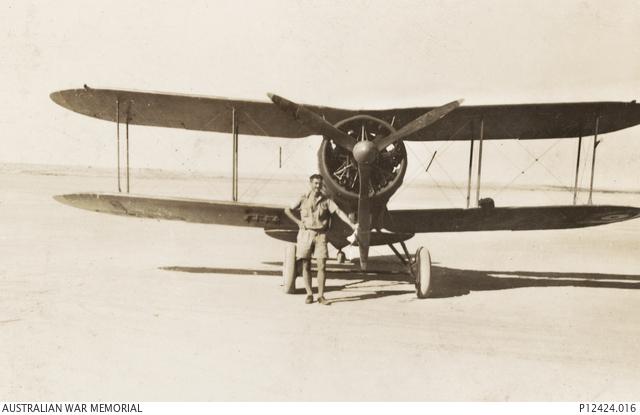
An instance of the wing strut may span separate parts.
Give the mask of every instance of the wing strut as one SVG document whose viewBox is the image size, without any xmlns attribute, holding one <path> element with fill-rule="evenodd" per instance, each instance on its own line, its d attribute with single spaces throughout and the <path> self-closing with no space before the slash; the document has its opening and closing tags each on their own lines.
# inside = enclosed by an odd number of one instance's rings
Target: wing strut
<svg viewBox="0 0 640 415">
<path fill-rule="evenodd" d="M 117 178 L 118 192 L 121 193 L 122 191 L 121 186 L 120 163 L 120 118 L 119 101 L 120 100 L 116 99 L 116 144 L 117 150 L 116 148 L 117 158 Z"/>
<path fill-rule="evenodd" d="M 466 204 L 466 208 L 469 208 L 470 206 L 471 185 L 472 175 L 473 158 L 474 150 L 474 141 L 473 132 L 472 135 L 470 142 L 470 152 L 469 161 L 468 180 L 467 189 Z"/>
<path fill-rule="evenodd" d="M 126 193 L 130 193 L 130 168 L 129 145 L 129 115 L 127 114 L 125 129 L 126 151 Z"/>
<path fill-rule="evenodd" d="M 238 200 L 238 124 L 236 112 L 235 107 L 232 110 L 232 128 L 231 130 L 233 139 L 232 150 L 232 201 L 237 202 Z"/>
<path fill-rule="evenodd" d="M 120 100 L 116 97 L 116 112 L 115 116 L 116 126 L 116 139 L 117 171 L 117 180 L 118 192 L 122 194 L 121 175 L 121 154 L 120 131 Z M 126 111 L 125 128 L 125 163 L 126 185 L 126 193 L 130 193 L 130 166 L 129 143 L 129 126 L 131 119 L 130 115 L 131 105 L 130 101 Z"/>
<path fill-rule="evenodd" d="M 588 202 L 589 206 L 593 204 L 592 198 L 594 179 L 594 170 L 596 158 L 596 150 L 599 143 L 598 139 L 598 135 L 600 115 L 598 114 L 595 120 L 595 127 L 593 143 L 592 161 L 591 168 L 591 173 L 590 186 Z"/>
<path fill-rule="evenodd" d="M 480 194 L 481 182 L 481 178 L 482 160 L 483 150 L 484 128 L 484 117 L 481 117 L 480 123 L 479 142 L 479 154 L 477 172 L 476 195 L 476 207 L 480 206 L 479 205 Z"/>
<path fill-rule="evenodd" d="M 574 184 L 573 201 L 573 205 L 576 205 L 577 201 L 578 182 L 581 152 L 582 138 L 582 133 L 578 138 L 577 160 L 576 163 L 576 171 Z"/>
</svg>

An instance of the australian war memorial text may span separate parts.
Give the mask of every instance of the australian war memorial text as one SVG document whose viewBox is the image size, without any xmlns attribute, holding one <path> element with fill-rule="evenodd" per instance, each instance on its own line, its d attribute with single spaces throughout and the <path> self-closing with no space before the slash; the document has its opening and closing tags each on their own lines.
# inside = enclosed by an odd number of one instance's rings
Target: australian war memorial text
<svg viewBox="0 0 640 415">
<path fill-rule="evenodd" d="M 1 413 L 60 413 L 64 414 L 79 413 L 142 413 L 140 404 L 118 403 L 27 403 L 3 403 L 1 409 Z"/>
</svg>

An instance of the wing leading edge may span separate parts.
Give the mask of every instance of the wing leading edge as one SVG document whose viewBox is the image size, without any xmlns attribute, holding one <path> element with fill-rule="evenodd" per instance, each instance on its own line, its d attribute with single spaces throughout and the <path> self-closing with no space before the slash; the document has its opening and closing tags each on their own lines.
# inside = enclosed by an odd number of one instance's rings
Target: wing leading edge
<svg viewBox="0 0 640 415">
<path fill-rule="evenodd" d="M 526 230 L 545 230 L 578 228 L 601 225 L 629 220 L 640 217 L 640 208 L 633 207 L 604 205 L 598 206 L 585 205 L 577 206 L 506 207 L 459 209 L 401 210 L 389 211 L 388 219 L 385 223 L 385 228 L 394 232 L 413 232 L 417 233 L 442 232 L 492 231 L 507 230 L 515 231 Z"/>
<path fill-rule="evenodd" d="M 413 233 L 517 230 L 541 230 L 577 228 L 601 225 L 629 220 L 640 217 L 640 208 L 621 206 L 591 206 L 587 205 L 570 206 L 513 207 L 476 208 L 468 209 L 390 210 L 385 219 L 384 228 L 406 239 Z M 186 222 L 264 228 L 268 234 L 280 239 L 289 240 L 298 228 L 284 213 L 284 206 L 263 205 L 233 202 L 212 201 L 182 198 L 169 198 L 102 193 L 80 193 L 55 196 L 56 201 L 79 208 L 96 212 L 156 219 L 177 220 Z M 349 234 L 350 230 L 346 228 L 335 230 L 344 238 Z M 279 232 L 288 236 L 278 238 Z"/>
<path fill-rule="evenodd" d="M 65 108 L 92 117 L 115 122 L 118 117 L 123 124 L 126 120 L 131 124 L 228 133 L 232 130 L 232 114 L 234 110 L 240 134 L 289 138 L 300 138 L 314 134 L 270 102 L 254 101 L 212 97 L 104 89 L 85 88 L 57 91 L 50 95 L 53 101 Z M 483 125 L 484 139 L 530 139 L 563 138 L 591 135 L 595 132 L 595 119 L 599 117 L 598 132 L 603 134 L 640 124 L 640 104 L 620 102 L 584 102 L 579 103 L 524 104 L 512 105 L 461 106 L 431 127 L 417 132 L 405 139 L 411 141 L 433 141 L 466 140 L 478 137 L 481 120 Z M 384 120 L 398 129 L 434 108 L 423 107 L 375 110 L 352 110 L 309 105 L 303 105 L 333 124 L 348 117 L 365 114 Z"/>
<path fill-rule="evenodd" d="M 96 212 L 145 218 L 176 220 L 194 223 L 255 227 L 269 229 L 297 229 L 296 225 L 284 214 L 284 207 L 233 202 L 211 201 L 181 198 L 168 198 L 100 193 L 80 193 L 55 196 L 56 201 L 75 207 Z"/>
</svg>

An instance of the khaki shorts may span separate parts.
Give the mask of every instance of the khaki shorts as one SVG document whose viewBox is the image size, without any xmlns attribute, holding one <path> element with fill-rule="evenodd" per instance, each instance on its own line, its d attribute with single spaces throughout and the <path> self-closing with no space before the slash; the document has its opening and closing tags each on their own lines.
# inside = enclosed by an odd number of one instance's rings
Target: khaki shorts
<svg viewBox="0 0 640 415">
<path fill-rule="evenodd" d="M 326 259 L 328 256 L 328 250 L 327 245 L 326 232 L 319 232 L 315 230 L 310 230 L 307 229 L 298 231 L 296 249 L 296 259 L 310 259 L 313 252 L 313 257 L 317 259 Z"/>
</svg>

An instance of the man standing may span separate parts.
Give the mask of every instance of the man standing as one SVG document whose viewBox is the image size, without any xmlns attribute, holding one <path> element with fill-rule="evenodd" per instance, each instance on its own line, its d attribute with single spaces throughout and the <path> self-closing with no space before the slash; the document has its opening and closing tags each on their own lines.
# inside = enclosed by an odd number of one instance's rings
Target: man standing
<svg viewBox="0 0 640 415">
<path fill-rule="evenodd" d="M 331 215 L 335 213 L 347 224 L 356 231 L 357 227 L 349 218 L 323 191 L 323 177 L 319 174 L 313 174 L 310 178 L 310 191 L 301 197 L 293 206 L 285 209 L 285 214 L 299 226 L 299 231 L 297 236 L 296 255 L 296 260 L 302 260 L 303 279 L 307 296 L 305 302 L 309 304 L 313 303 L 313 297 L 310 267 L 312 252 L 317 261 L 318 299 L 319 304 L 327 304 L 324 294 L 326 261 L 328 254 L 326 235 L 329 229 Z M 300 210 L 300 220 L 293 214 L 293 210 Z"/>
</svg>

